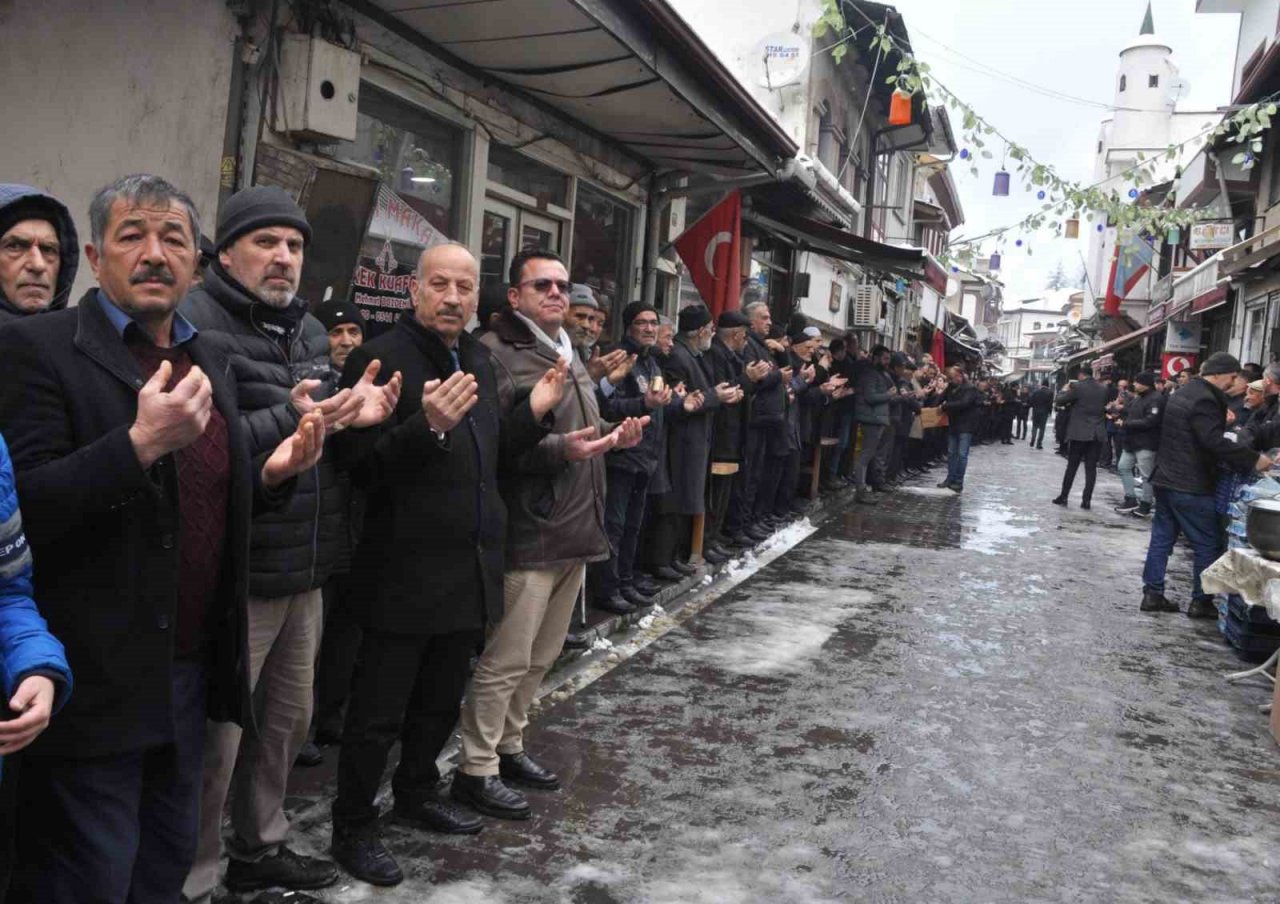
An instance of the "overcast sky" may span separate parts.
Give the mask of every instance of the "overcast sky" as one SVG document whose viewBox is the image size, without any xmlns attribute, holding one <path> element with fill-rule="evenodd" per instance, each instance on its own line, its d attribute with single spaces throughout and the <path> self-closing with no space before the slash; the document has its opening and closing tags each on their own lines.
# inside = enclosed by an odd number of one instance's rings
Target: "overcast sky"
<svg viewBox="0 0 1280 904">
<path fill-rule="evenodd" d="M 1109 113 L 1098 106 L 1047 97 L 1000 77 L 975 71 L 983 66 L 1040 86 L 1100 104 L 1112 104 L 1119 51 L 1139 32 L 1147 0 L 1073 0 L 1069 2 L 1028 2 L 1024 0 L 899 0 L 894 4 L 904 16 L 916 55 L 929 64 L 939 79 L 999 129 L 1066 178 L 1091 182 L 1094 146 L 1099 124 Z M 1157 36 L 1169 43 L 1184 80 L 1190 82 L 1190 94 L 1179 106 L 1179 110 L 1212 109 L 1228 103 L 1239 16 L 1232 14 L 1195 14 L 1195 0 L 1154 0 L 1153 13 Z M 1047 233 L 1024 236 L 1030 256 L 1010 242 L 1002 266 L 1007 301 L 1038 296 L 1058 259 L 1073 276 L 1087 247 L 1087 230 L 1079 242 L 1050 238 Z M 964 169 L 955 172 L 967 221 L 953 236 L 973 235 L 1016 222 L 1036 208 L 1035 194 L 1022 192 L 1016 184 L 1009 198 L 992 197 L 992 177 L 999 164 L 999 148 L 994 161 L 986 161 L 977 180 Z"/>
</svg>

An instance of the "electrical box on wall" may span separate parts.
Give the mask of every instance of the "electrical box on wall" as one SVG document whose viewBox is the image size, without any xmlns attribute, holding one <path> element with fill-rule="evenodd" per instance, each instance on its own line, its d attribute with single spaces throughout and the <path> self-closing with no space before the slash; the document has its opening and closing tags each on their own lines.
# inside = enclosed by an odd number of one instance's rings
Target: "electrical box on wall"
<svg viewBox="0 0 1280 904">
<path fill-rule="evenodd" d="M 278 90 L 272 125 L 273 129 L 301 139 L 314 141 L 355 140 L 356 134 L 361 58 L 360 54 L 320 39 L 291 33 L 281 39 Z"/>
</svg>

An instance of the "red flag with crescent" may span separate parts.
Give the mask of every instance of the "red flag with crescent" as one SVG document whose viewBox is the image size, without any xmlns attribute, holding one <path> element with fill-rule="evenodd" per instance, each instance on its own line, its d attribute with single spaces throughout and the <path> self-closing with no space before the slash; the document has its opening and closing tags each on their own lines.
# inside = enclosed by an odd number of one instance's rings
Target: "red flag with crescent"
<svg viewBox="0 0 1280 904">
<path fill-rule="evenodd" d="M 735 190 L 677 238 L 674 244 L 702 298 L 715 318 L 724 312 L 739 309 L 741 281 L 741 194 Z"/>
</svg>

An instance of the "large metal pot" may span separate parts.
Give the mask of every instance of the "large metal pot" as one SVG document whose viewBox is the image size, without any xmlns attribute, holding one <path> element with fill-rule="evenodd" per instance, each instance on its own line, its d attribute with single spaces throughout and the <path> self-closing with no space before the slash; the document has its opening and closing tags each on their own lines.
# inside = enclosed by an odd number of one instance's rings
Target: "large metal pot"
<svg viewBox="0 0 1280 904">
<path fill-rule="evenodd" d="M 1247 539 L 1251 546 L 1267 559 L 1280 561 L 1280 499 L 1271 498 L 1251 501 L 1249 507 L 1246 525 Z"/>
</svg>

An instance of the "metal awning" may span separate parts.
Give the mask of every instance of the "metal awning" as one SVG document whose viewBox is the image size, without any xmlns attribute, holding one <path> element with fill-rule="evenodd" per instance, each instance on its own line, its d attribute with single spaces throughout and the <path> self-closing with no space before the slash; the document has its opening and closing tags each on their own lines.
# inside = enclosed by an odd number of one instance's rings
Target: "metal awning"
<svg viewBox="0 0 1280 904">
<path fill-rule="evenodd" d="M 801 248 L 859 265 L 878 272 L 913 280 L 927 279 L 926 266 L 927 255 L 922 249 L 902 247 L 880 243 L 801 215 L 770 209 L 764 212 L 758 209 L 743 207 L 742 218 L 769 232 L 792 238 Z"/>
<path fill-rule="evenodd" d="M 1154 332 L 1165 327 L 1163 322 L 1149 325 L 1100 345 L 1085 349 L 1069 356 L 1065 360 L 1068 364 L 1101 355 L 1111 353 L 1135 344 Z"/>
<path fill-rule="evenodd" d="M 657 168 L 736 175 L 763 171 L 772 173 L 800 150 L 794 140 L 752 97 L 665 0 L 350 0 L 351 5 L 399 32 L 411 32 L 414 40 L 441 58 L 490 83 L 499 82 L 515 94 L 557 112 Z"/>
</svg>

